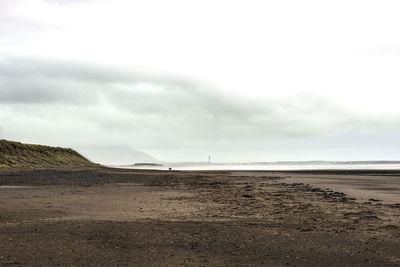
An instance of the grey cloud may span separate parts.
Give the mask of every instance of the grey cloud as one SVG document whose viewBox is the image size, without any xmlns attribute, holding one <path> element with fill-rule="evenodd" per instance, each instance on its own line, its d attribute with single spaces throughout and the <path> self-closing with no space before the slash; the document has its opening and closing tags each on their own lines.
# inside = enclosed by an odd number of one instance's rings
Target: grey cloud
<svg viewBox="0 0 400 267">
<path fill-rule="evenodd" d="M 16 77 L 20 78 L 22 73 L 26 76 L 33 76 L 48 79 L 73 80 L 82 82 L 98 84 L 132 84 L 145 82 L 149 82 L 153 84 L 157 84 L 169 86 L 192 87 L 196 86 L 198 83 L 190 80 L 186 80 L 182 78 L 176 79 L 160 75 L 152 75 L 141 72 L 130 71 L 111 65 L 110 66 L 91 64 L 85 62 L 73 61 L 61 61 L 31 58 L 3 57 L 0 62 L 3 67 L 1 75 L 7 77 Z"/>
<path fill-rule="evenodd" d="M 113 103 L 128 111 L 133 108 L 132 112 L 159 113 L 179 113 L 185 108 L 189 107 L 194 112 L 204 112 L 215 118 L 232 114 L 240 119 L 257 109 L 252 103 L 238 104 L 238 98 L 220 94 L 214 89 L 197 82 L 183 79 L 174 79 L 169 77 L 149 75 L 84 64 L 65 62 L 56 62 L 5 58 L 0 64 L 5 68 L 0 77 L 0 102 L 21 103 L 67 102 L 74 103 L 89 100 L 88 94 L 96 99 L 100 94 Z M 141 91 L 141 87 L 151 86 L 156 87 L 157 92 L 152 92 L 144 87 Z M 262 107 L 260 111 L 266 112 L 267 107 Z M 242 99 L 241 103 L 246 102 Z"/>
<path fill-rule="evenodd" d="M 81 104 L 92 102 L 94 100 L 93 95 L 90 94 L 90 90 L 85 90 L 85 86 L 81 84 L 73 83 L 69 81 L 63 81 L 41 79 L 38 77 L 29 77 L 17 78 L 18 77 L 10 79 L 4 78 L 0 78 L 0 103 L 7 103 L 11 104 L 22 103 L 41 104 L 48 103 L 58 103 Z"/>
<path fill-rule="evenodd" d="M 263 140 L 272 136 L 283 136 L 300 137 L 322 135 L 334 132 L 342 132 L 358 130 L 363 131 L 368 130 L 368 126 L 379 124 L 391 125 L 390 121 L 381 123 L 377 118 L 356 116 L 315 95 L 304 95 L 278 100 L 246 98 L 227 94 L 197 81 L 116 69 L 114 68 L 80 63 L 51 61 L 30 59 L 5 58 L 0 63 L 4 69 L 0 75 L 0 105 L 14 107 L 14 112 L 50 121 L 56 118 L 75 118 L 83 124 L 97 125 L 100 131 L 123 136 L 133 136 L 143 144 L 160 147 L 197 146 L 206 146 L 212 143 L 219 146 L 226 146 L 238 142 L 247 142 L 252 139 Z M 27 106 L 23 111 L 15 104 Z"/>
</svg>

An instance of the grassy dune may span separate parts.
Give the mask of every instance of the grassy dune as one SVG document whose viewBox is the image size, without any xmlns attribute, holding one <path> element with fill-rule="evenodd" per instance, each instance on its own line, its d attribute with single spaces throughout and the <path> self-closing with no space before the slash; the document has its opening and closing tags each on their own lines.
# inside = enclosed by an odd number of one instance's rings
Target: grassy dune
<svg viewBox="0 0 400 267">
<path fill-rule="evenodd" d="M 75 151 L 69 148 L 53 147 L 40 145 L 28 144 L 4 140 L 0 140 L 0 168 L 37 168 L 60 167 L 90 167 L 95 165 Z"/>
</svg>

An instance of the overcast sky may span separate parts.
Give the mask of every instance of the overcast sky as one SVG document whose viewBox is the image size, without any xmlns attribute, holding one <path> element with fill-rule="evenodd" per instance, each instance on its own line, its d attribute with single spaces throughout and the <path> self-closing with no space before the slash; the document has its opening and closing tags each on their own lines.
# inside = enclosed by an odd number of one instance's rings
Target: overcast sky
<svg viewBox="0 0 400 267">
<path fill-rule="evenodd" d="M 32 143 L 74 147 L 99 144 L 114 145 L 128 145 L 165 161 L 206 161 L 209 154 L 217 161 L 333 160 L 400 159 L 400 1 L 373 1 L 251 1 L 215 1 L 168 1 L 12 0 L 1 0 L 0 5 L 0 138 Z"/>
</svg>

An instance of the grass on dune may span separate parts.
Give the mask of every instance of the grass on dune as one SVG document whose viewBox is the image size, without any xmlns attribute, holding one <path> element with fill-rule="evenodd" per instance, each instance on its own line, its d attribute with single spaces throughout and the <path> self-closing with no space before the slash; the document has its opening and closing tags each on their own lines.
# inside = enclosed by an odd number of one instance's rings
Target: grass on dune
<svg viewBox="0 0 400 267">
<path fill-rule="evenodd" d="M 75 151 L 69 148 L 54 147 L 41 145 L 27 144 L 5 140 L 0 140 L 0 168 L 11 168 L 15 167 L 22 168 L 35 168 L 58 167 L 87 167 L 96 166 L 94 164 Z"/>
</svg>

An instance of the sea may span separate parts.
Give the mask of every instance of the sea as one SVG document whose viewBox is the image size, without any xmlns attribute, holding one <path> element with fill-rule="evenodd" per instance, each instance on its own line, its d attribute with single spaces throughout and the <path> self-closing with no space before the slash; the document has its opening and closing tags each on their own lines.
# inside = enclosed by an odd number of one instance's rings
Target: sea
<svg viewBox="0 0 400 267">
<path fill-rule="evenodd" d="M 400 170 L 400 162 L 392 163 L 361 163 L 344 162 L 340 163 L 264 163 L 257 163 L 253 164 L 249 163 L 242 164 L 216 163 L 165 163 L 161 165 L 148 165 L 144 164 L 136 165 L 111 166 L 109 167 L 114 167 L 134 169 L 166 170 L 172 170 L 203 171 L 213 171 L 234 170 L 239 171 L 243 170 L 264 171 L 262 170 L 268 171 L 275 170 L 279 171 L 290 170 Z"/>
</svg>

